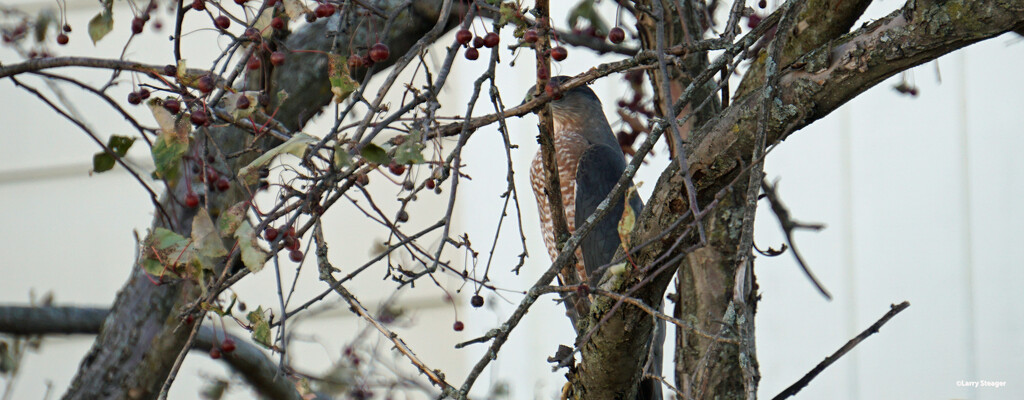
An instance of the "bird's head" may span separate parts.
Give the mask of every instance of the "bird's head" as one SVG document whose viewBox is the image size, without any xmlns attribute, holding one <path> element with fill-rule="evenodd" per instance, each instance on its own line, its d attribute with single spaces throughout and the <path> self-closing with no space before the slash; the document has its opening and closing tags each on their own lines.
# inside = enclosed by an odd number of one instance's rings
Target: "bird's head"
<svg viewBox="0 0 1024 400">
<path fill-rule="evenodd" d="M 567 129 L 581 133 L 592 143 L 604 143 L 617 147 L 617 142 L 612 134 L 603 110 L 600 99 L 590 87 L 584 85 L 556 94 L 555 99 L 550 102 L 556 132 Z M 550 79 L 550 86 L 559 87 L 571 78 L 567 76 L 555 76 Z M 524 102 L 532 99 L 536 86 L 532 86 L 527 92 Z"/>
<path fill-rule="evenodd" d="M 582 85 L 561 93 L 554 93 L 555 100 L 550 101 L 554 112 L 564 111 L 569 112 L 582 105 L 594 106 L 595 104 L 599 110 L 601 106 L 600 100 L 594 92 L 588 85 Z M 556 76 L 549 79 L 550 86 L 557 87 L 562 85 L 573 77 L 567 76 Z M 523 102 L 524 103 L 532 99 L 536 92 L 536 85 L 530 87 L 526 93 Z"/>
</svg>

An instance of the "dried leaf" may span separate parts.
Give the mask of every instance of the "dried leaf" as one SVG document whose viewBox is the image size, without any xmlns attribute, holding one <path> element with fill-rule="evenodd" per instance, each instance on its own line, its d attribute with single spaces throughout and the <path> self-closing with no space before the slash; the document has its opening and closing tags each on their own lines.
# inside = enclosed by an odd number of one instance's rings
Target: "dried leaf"
<svg viewBox="0 0 1024 400">
<path fill-rule="evenodd" d="M 284 4 L 285 12 L 290 18 L 294 20 L 304 16 L 307 13 L 311 11 L 302 1 L 298 0 L 284 0 Z"/>
</svg>

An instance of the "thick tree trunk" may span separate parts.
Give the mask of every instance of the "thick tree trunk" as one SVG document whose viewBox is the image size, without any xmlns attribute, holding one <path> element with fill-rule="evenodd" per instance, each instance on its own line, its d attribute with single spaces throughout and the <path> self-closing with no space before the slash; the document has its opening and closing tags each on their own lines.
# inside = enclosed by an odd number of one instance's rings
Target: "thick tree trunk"
<svg viewBox="0 0 1024 400">
<path fill-rule="evenodd" d="M 852 33 L 826 41 L 800 57 L 788 68 L 780 68 L 778 84 L 774 89 L 767 126 L 763 127 L 769 145 L 784 139 L 783 135 L 820 119 L 849 100 L 892 75 L 968 45 L 1006 32 L 1024 24 L 1024 1 L 993 2 L 933 1 L 911 1 L 903 8 Z M 694 288 L 683 296 L 684 319 L 702 330 L 721 321 L 734 321 L 747 315 L 729 314 L 721 305 L 732 299 L 733 282 L 739 250 L 735 247 L 742 229 L 743 195 L 732 182 L 746 183 L 744 172 L 753 154 L 759 109 L 764 102 L 764 86 L 760 86 L 728 107 L 692 135 L 688 164 L 698 191 L 698 202 L 703 207 L 718 199 L 718 212 L 704 217 L 711 246 L 686 255 L 685 268 L 698 272 L 687 286 Z M 616 367 L 582 369 L 575 392 L 588 399 L 633 398 L 639 374 L 635 367 L 645 354 L 607 351 L 604 346 L 636 350 L 638 345 L 621 344 L 623 335 L 639 336 L 650 331 L 653 322 L 649 317 L 632 315 L 640 311 L 621 307 L 612 316 L 607 315 L 616 300 L 599 296 L 584 324 L 591 327 L 606 319 L 582 350 L 584 365 Z M 633 257 L 637 265 L 646 266 L 659 259 L 668 259 L 699 242 L 692 233 L 670 254 L 664 254 L 685 231 L 686 223 L 668 229 L 689 210 L 683 177 L 677 164 L 671 164 L 662 175 L 635 228 L 631 243 L 654 242 Z M 735 354 L 735 344 L 719 343 L 717 357 L 703 362 L 716 367 L 704 376 L 702 398 L 747 398 L 735 372 L 751 366 Z M 672 272 L 662 273 L 631 295 L 649 304 L 658 304 Z M 610 279 L 603 287 L 623 292 L 646 278 L 629 267 L 620 274 L 608 274 Z M 687 340 L 684 358 L 706 354 L 707 339 Z M 612 388 L 602 382 L 614 382 L 625 385 Z M 754 291 L 749 292 L 748 304 L 753 305 Z"/>
</svg>

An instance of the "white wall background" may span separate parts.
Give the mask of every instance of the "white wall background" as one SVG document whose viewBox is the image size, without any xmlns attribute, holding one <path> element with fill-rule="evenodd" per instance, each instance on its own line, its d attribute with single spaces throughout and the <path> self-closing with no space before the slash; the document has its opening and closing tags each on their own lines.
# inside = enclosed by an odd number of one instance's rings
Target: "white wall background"
<svg viewBox="0 0 1024 400">
<path fill-rule="evenodd" d="M 1024 399 L 1024 315 L 1018 298 L 1024 277 L 1020 267 L 1023 214 L 1018 205 L 1024 194 L 1024 162 L 1017 154 L 1024 144 L 1024 114 L 1018 97 L 1024 81 L 1014 66 L 1024 65 L 1021 38 L 1007 34 L 917 68 L 911 73 L 922 94 L 914 99 L 891 90 L 898 77 L 878 85 L 822 120 L 794 134 L 767 158 L 767 177 L 781 179 L 780 195 L 797 219 L 828 224 L 822 233 L 799 232 L 796 239 L 806 259 L 836 299 L 829 303 L 816 294 L 789 255 L 758 259 L 756 270 L 762 295 L 757 322 L 762 397 L 775 395 L 887 311 L 889 304 L 909 300 L 911 307 L 818 377 L 798 398 L 867 399 Z M 0 303 L 26 303 L 30 293 L 55 292 L 58 304 L 109 305 L 125 278 L 133 256 L 133 228 L 144 234 L 153 213 L 145 192 L 122 170 L 89 177 L 91 155 L 99 149 L 76 128 L 59 119 L 35 98 L 4 80 L 0 82 L 0 126 L 4 126 L 0 151 L 0 248 Z M 519 302 L 518 291 L 533 283 L 549 262 L 539 237 L 537 219 L 525 169 L 536 150 L 534 117 L 510 120 L 511 140 L 521 147 L 512 153 L 530 256 L 520 276 L 509 272 L 521 250 L 513 211 L 502 230 L 489 277 L 504 291 L 486 293 L 488 308 L 464 307 L 473 288 L 466 287 L 453 306 L 444 301 L 444 292 L 427 284 L 403 292 L 399 302 L 411 317 L 399 333 L 428 364 L 443 369 L 452 382 L 460 382 L 482 353 L 482 345 L 454 351 L 452 345 L 498 326 Z M 565 379 L 543 360 L 560 344 L 573 342 L 561 306 L 544 298 L 533 309 L 477 384 L 480 397 L 490 384 L 508 383 L 513 399 L 554 399 Z M 496 127 L 479 130 L 465 149 L 465 172 L 474 178 L 461 181 L 455 230 L 467 232 L 481 256 L 476 272 L 482 274 L 505 190 L 505 155 Z M 92 341 L 87 337 L 48 338 L 39 352 L 26 356 L 13 398 L 42 398 L 50 385 L 61 394 Z M 296 326 L 295 362 L 311 374 L 324 371 L 364 326 L 343 308 L 314 316 Z M 324 221 L 336 267 L 360 266 L 373 243 L 384 238 L 375 227 L 361 225 L 359 212 L 349 205 L 338 205 Z M 72 41 L 60 54 L 103 55 L 117 51 L 127 38 L 127 10 L 121 9 L 114 32 L 94 48 L 85 35 L 85 23 L 97 12 L 93 2 L 71 3 Z M 445 113 L 463 115 L 473 81 L 485 69 L 486 50 L 478 63 L 458 62 L 442 100 Z M 170 397 L 193 399 L 206 376 L 227 376 L 227 370 L 200 353 L 188 358 Z M 101 135 L 132 132 L 96 98 L 65 87 L 70 97 Z M 517 104 L 532 78 L 530 58 L 521 56 L 514 69 L 506 52 L 498 80 L 506 105 Z M 277 307 L 273 271 L 269 269 L 235 288 L 251 306 Z M 147 34 L 129 48 L 127 58 L 154 63 L 170 62 L 167 27 L 162 35 Z M 358 278 L 352 285 L 366 305 L 377 306 L 392 289 L 379 273 Z M 556 67 L 555 74 L 574 74 L 618 57 L 597 57 L 587 51 L 570 49 L 570 58 Z M 783 238 L 770 211 L 762 207 L 756 226 L 757 245 L 777 247 Z M 193 32 L 190 65 L 199 65 L 218 51 L 214 33 Z M 594 84 L 614 125 L 614 103 L 624 90 L 615 77 Z M 430 224 L 430 210 L 443 207 L 448 191 L 422 198 L 410 224 Z M 324 289 L 313 272 L 302 276 L 296 296 L 301 302 Z M 648 195 L 665 161 L 659 157 L 637 177 Z M 1004 388 L 965 389 L 956 382 L 984 380 L 1007 382 Z M 407 368 L 404 359 L 390 359 L 384 342 L 380 367 Z M 80 76 L 94 83 L 110 78 L 108 71 L 83 71 Z M 872 5 L 867 17 L 880 17 L 899 4 Z M 468 328 L 459 335 L 450 329 L 456 313 Z M 123 99 L 129 90 L 125 74 L 114 98 Z M 242 388 L 232 390 L 231 398 L 249 398 L 253 394 Z M 395 192 L 391 186 L 377 184 L 381 199 Z M 19 58 L 2 49 L 0 61 L 11 64 Z M 283 278 L 294 275 L 294 264 L 282 263 Z M 481 101 L 473 114 L 490 113 L 489 103 Z M 372 331 L 364 336 L 369 344 L 385 341 Z M 147 158 L 141 146 L 130 154 L 139 161 Z M 326 122 L 321 120 L 306 132 L 323 132 Z M 460 281 L 448 278 L 446 287 L 457 290 Z M 50 4 L 29 2 L 31 9 Z"/>
</svg>

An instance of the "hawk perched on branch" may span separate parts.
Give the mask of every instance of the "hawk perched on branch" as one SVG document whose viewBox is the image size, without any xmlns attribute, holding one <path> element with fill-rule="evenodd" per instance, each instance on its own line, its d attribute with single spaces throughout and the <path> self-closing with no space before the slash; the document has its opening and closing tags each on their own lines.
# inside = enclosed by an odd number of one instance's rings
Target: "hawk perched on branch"
<svg viewBox="0 0 1024 400">
<path fill-rule="evenodd" d="M 562 200 L 570 234 L 589 217 L 610 192 L 626 167 L 624 156 L 604 114 L 600 100 L 589 87 L 581 86 L 562 94 L 561 98 L 550 103 L 554 128 L 554 139 Z M 620 198 L 603 220 L 599 221 L 592 232 L 584 238 L 577 251 L 576 280 L 562 277 L 563 281 L 571 281 L 597 283 L 595 272 L 598 268 L 610 262 L 620 244 L 617 226 L 623 212 L 623 203 Z M 532 162 L 530 172 L 532 187 L 537 200 L 544 242 L 552 259 L 556 258 L 559 252 L 554 232 L 551 209 L 545 189 L 546 174 L 542 160 L 542 150 L 538 151 Z M 643 205 L 637 196 L 631 196 L 629 205 L 638 216 Z M 551 77 L 551 82 L 560 85 L 569 78 L 564 76 Z"/>
<path fill-rule="evenodd" d="M 588 218 L 608 195 L 625 169 L 626 163 L 620 146 L 604 114 L 600 100 L 590 87 L 582 86 L 567 91 L 558 99 L 550 103 L 553 122 L 554 145 L 562 199 L 569 232 L 571 233 Z M 611 262 L 621 243 L 617 227 L 624 210 L 624 201 L 619 197 L 609 212 L 582 241 L 576 252 L 577 263 L 574 270 L 568 267 L 559 277 L 562 282 L 584 282 L 595 286 L 600 282 L 599 268 Z M 542 159 L 542 149 L 538 151 L 532 162 L 530 171 L 532 187 L 538 204 L 544 242 L 552 259 L 556 258 L 559 253 L 554 232 L 551 208 L 545 189 L 546 173 Z M 656 325 L 656 331 L 649 347 L 651 357 L 649 373 L 660 376 L 665 328 L 662 322 Z M 661 388 L 659 382 L 647 380 L 641 383 L 640 399 L 661 399 Z M 643 205 L 636 194 L 628 199 L 634 215 L 639 215 Z M 550 79 L 555 85 L 562 85 L 569 77 L 559 76 Z M 578 316 L 570 309 L 570 315 L 575 323 Z M 566 273 L 576 273 L 574 277 L 565 277 Z"/>
</svg>

